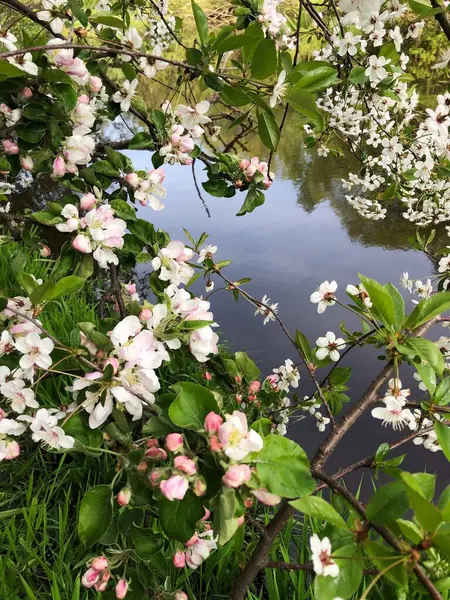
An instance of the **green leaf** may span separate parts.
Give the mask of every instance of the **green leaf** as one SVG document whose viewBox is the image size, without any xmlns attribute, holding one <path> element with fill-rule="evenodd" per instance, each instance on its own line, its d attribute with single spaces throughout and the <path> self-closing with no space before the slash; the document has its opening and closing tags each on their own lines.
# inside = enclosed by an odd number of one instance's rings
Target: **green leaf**
<svg viewBox="0 0 450 600">
<path fill-rule="evenodd" d="M 256 463 L 257 474 L 263 486 L 273 493 L 283 497 L 294 498 L 310 495 L 315 490 L 315 482 L 311 474 L 309 461 L 303 449 L 293 441 L 278 435 L 272 434 L 265 438 L 263 449 L 258 453 L 252 456 L 252 462 Z"/>
<path fill-rule="evenodd" d="M 90 546 L 97 542 L 109 528 L 113 515 L 111 489 L 109 485 L 100 485 L 90 489 L 83 497 L 80 507 L 78 523 L 78 534 L 80 539 L 86 546 Z"/>
<path fill-rule="evenodd" d="M 197 431 L 204 429 L 204 422 L 207 415 L 210 411 L 218 412 L 218 406 L 214 395 L 207 389 L 200 385 L 189 382 L 184 382 L 173 385 L 173 388 L 178 394 L 176 398 L 171 404 L 169 408 L 169 416 L 174 424 L 182 428 Z"/>
<path fill-rule="evenodd" d="M 364 84 L 367 80 L 368 82 L 368 77 L 365 73 L 366 68 L 363 66 L 356 66 L 351 69 L 348 79 L 351 83 L 359 85 L 360 84 Z"/>
<path fill-rule="evenodd" d="M 135 551 L 143 560 L 150 560 L 153 555 L 158 553 L 161 549 L 163 544 L 163 540 L 155 535 L 151 530 L 147 528 L 145 529 L 133 524 L 131 531 L 131 536 Z"/>
<path fill-rule="evenodd" d="M 116 215 L 116 216 L 127 221 L 131 220 L 132 221 L 137 221 L 136 213 L 135 209 L 126 202 L 119 199 L 115 199 L 110 202 L 111 209 L 112 207 Z"/>
<path fill-rule="evenodd" d="M 450 557 L 450 522 L 446 522 L 440 524 L 437 528 L 431 540 L 434 546 L 435 546 L 449 557 Z"/>
<path fill-rule="evenodd" d="M 266 147 L 274 151 L 276 150 L 280 139 L 280 131 L 277 123 L 274 117 L 269 113 L 263 111 L 258 113 L 257 117 L 258 125 L 258 131 L 260 138 Z"/>
<path fill-rule="evenodd" d="M 128 146 L 131 149 L 142 149 L 153 148 L 154 144 L 154 141 L 150 134 L 146 132 L 139 132 L 133 137 Z"/>
<path fill-rule="evenodd" d="M 42 72 L 42 77 L 48 81 L 55 82 L 64 83 L 69 85 L 73 87 L 74 83 L 70 76 L 62 70 L 58 69 L 53 69 L 49 70 L 47 69 Z"/>
<path fill-rule="evenodd" d="M 236 352 L 234 356 L 237 365 L 240 373 L 243 375 L 244 380 L 248 383 L 252 382 L 260 377 L 261 373 L 259 369 L 254 362 L 246 353 L 242 352 Z"/>
<path fill-rule="evenodd" d="M 422 495 L 422 491 L 419 484 L 410 473 L 402 472 L 401 476 L 405 486 L 406 493 L 410 503 L 411 507 L 414 511 L 417 520 L 424 530 L 430 532 L 434 532 L 443 519 L 442 513 L 435 505 L 430 502 Z"/>
<path fill-rule="evenodd" d="M 66 422 L 63 428 L 66 434 L 71 436 L 83 446 L 86 446 L 92 448 L 99 448 L 103 442 L 103 436 L 100 429 L 91 429 L 88 425 L 84 417 L 79 413 L 74 413 Z"/>
<path fill-rule="evenodd" d="M 36 144 L 41 140 L 44 135 L 47 128 L 47 124 L 40 124 L 36 122 L 31 122 L 26 124 L 20 124 L 15 127 L 17 134 L 20 139 L 32 144 Z"/>
<path fill-rule="evenodd" d="M 437 439 L 447 460 L 450 461 L 450 428 L 446 425 L 440 422 L 435 422 L 434 427 L 437 437 Z"/>
<path fill-rule="evenodd" d="M 446 377 L 446 378 L 442 380 L 438 386 L 434 395 L 434 402 L 440 406 L 444 406 L 450 403 L 450 377 Z"/>
<path fill-rule="evenodd" d="M 64 83 L 53 83 L 51 87 L 56 96 L 63 106 L 65 113 L 69 113 L 76 107 L 78 100 L 78 95 L 77 91 L 72 84 Z"/>
<path fill-rule="evenodd" d="M 436 389 L 436 374 L 432 366 L 427 362 L 421 362 L 417 363 L 413 363 L 422 380 L 430 394 L 432 395 Z"/>
<path fill-rule="evenodd" d="M 49 105 L 45 106 L 44 103 L 38 102 L 32 102 L 23 107 L 23 116 L 27 119 L 31 120 L 44 121 L 48 121 L 49 115 L 48 108 L 49 110 Z"/>
<path fill-rule="evenodd" d="M 408 499 L 406 495 L 404 486 L 402 482 L 396 481 L 381 487 L 372 495 L 367 506 L 366 512 L 368 519 L 376 524 L 383 525 L 391 522 L 402 516 L 407 510 L 409 506 Z"/>
<path fill-rule="evenodd" d="M 169 538 L 184 542 L 190 539 L 194 533 L 198 522 L 204 515 L 203 500 L 196 496 L 189 490 L 181 501 L 176 500 L 170 501 L 164 497 L 159 498 L 159 515 L 161 526 L 164 532 Z"/>
<path fill-rule="evenodd" d="M 224 85 L 220 92 L 221 98 L 228 104 L 239 107 L 244 106 L 250 103 L 251 99 L 244 89 L 237 87 L 233 87 L 228 85 Z"/>
<path fill-rule="evenodd" d="M 61 279 L 54 284 L 48 285 L 48 282 L 43 284 L 36 289 L 31 296 L 32 301 L 39 296 L 39 303 L 48 302 L 53 301 L 62 296 L 80 291 L 84 286 L 86 282 L 86 279 L 72 275 L 70 275 Z"/>
<path fill-rule="evenodd" d="M 430 340 L 420 337 L 416 337 L 407 340 L 404 345 L 409 349 L 413 351 L 414 354 L 424 361 L 430 364 L 435 371 L 437 375 L 442 376 L 445 366 L 445 362 L 442 353 L 435 343 Z"/>
<path fill-rule="evenodd" d="M 274 40 L 265 37 L 258 45 L 252 59 L 251 66 L 252 77 L 259 79 L 266 79 L 275 73 L 277 68 L 277 52 Z"/>
<path fill-rule="evenodd" d="M 209 180 L 202 182 L 202 186 L 206 192 L 212 196 L 217 197 L 224 197 L 228 189 L 228 183 L 222 179 L 216 180 Z"/>
<path fill-rule="evenodd" d="M 8 62 L 8 61 L 4 59 L 0 59 L 0 75 L 2 80 L 11 78 L 29 76 L 25 71 Z"/>
<path fill-rule="evenodd" d="M 395 317 L 394 320 L 394 326 L 396 330 L 400 330 L 404 320 L 405 316 L 405 303 L 403 298 L 397 288 L 390 283 L 387 283 L 384 287 L 387 291 L 393 300 Z"/>
<path fill-rule="evenodd" d="M 296 330 L 295 342 L 297 347 L 301 351 L 303 355 L 309 362 L 313 361 L 312 351 L 308 340 L 304 334 L 298 330 Z"/>
<path fill-rule="evenodd" d="M 288 93 L 286 97 L 287 101 L 295 110 L 303 115 L 311 122 L 319 127 L 319 129 L 323 129 L 324 125 L 324 119 L 317 107 L 314 97 L 311 92 L 294 86 Z"/>
<path fill-rule="evenodd" d="M 245 200 L 236 216 L 242 216 L 247 213 L 251 213 L 256 208 L 264 203 L 265 199 L 263 192 L 255 188 L 250 188 L 247 193 Z"/>
<path fill-rule="evenodd" d="M 254 44 L 256 42 L 261 39 L 261 35 L 256 32 L 255 31 L 254 35 L 247 34 L 237 35 L 231 36 L 221 42 L 216 48 L 218 53 L 223 53 Z"/>
<path fill-rule="evenodd" d="M 413 329 L 418 327 L 422 324 L 436 316 L 450 309 L 450 292 L 438 292 L 430 297 L 421 301 L 407 318 L 404 324 L 404 328 L 409 329 Z"/>
<path fill-rule="evenodd" d="M 213 513 L 214 517 L 214 534 L 218 536 L 218 544 L 221 546 L 228 542 L 237 530 L 238 526 L 238 520 L 235 515 L 238 504 L 236 497 L 236 493 L 234 489 L 223 487 L 221 493 L 215 501 Z"/>
<path fill-rule="evenodd" d="M 345 600 L 353 596 L 360 586 L 363 574 L 362 562 L 354 545 L 347 545 L 339 548 L 336 552 L 339 558 L 334 559 L 340 568 L 337 577 L 317 575 L 314 580 L 314 597 L 318 600 L 334 600 L 338 598 Z"/>
<path fill-rule="evenodd" d="M 299 81 L 295 84 L 294 88 L 298 88 L 307 90 L 311 92 L 317 92 L 326 89 L 339 81 L 337 70 L 330 66 L 321 66 L 304 74 Z"/>
<path fill-rule="evenodd" d="M 128 222 L 127 226 L 130 232 L 140 240 L 145 245 L 150 245 L 154 244 L 156 240 L 156 236 L 154 228 L 152 224 L 142 219 L 137 219 L 137 221 Z"/>
<path fill-rule="evenodd" d="M 377 542 L 366 540 L 364 547 L 374 565 L 381 571 L 386 571 L 384 576 L 396 585 L 406 589 L 408 588 L 408 574 L 405 567 L 405 563 L 400 564 L 387 570 L 387 567 L 399 560 L 401 556 L 389 548 Z"/>
<path fill-rule="evenodd" d="M 391 328 L 394 324 L 396 317 L 396 309 L 394 305 L 394 302 L 390 294 L 383 285 L 374 280 L 359 274 L 360 279 L 367 291 L 373 304 L 372 311 L 387 327 Z"/>
<path fill-rule="evenodd" d="M 340 527 L 346 527 L 346 523 L 338 512 L 333 508 L 334 507 L 322 498 L 317 496 L 306 496 L 306 497 L 290 502 L 290 505 L 299 511 L 315 519 L 323 520 L 333 525 Z"/>
<path fill-rule="evenodd" d="M 126 28 L 125 24 L 122 20 L 117 17 L 110 15 L 105 15 L 95 15 L 90 17 L 90 22 L 97 24 L 105 25 L 108 27 L 110 27 L 124 30 Z"/>
<path fill-rule="evenodd" d="M 201 44 L 204 46 L 208 43 L 208 23 L 207 18 L 205 14 L 199 5 L 193 0 L 191 0 L 192 9 L 197 30 Z"/>
<path fill-rule="evenodd" d="M 396 523 L 400 529 L 403 535 L 414 544 L 419 544 L 424 536 L 421 530 L 416 524 L 411 521 L 406 520 L 402 519 L 397 519 Z"/>
</svg>

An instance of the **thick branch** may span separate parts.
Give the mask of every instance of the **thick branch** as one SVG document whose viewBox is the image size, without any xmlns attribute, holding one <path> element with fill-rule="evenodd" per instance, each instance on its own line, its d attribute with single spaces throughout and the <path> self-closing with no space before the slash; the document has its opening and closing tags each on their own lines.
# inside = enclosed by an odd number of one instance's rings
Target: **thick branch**
<svg viewBox="0 0 450 600">
<path fill-rule="evenodd" d="M 434 8 L 438 8 L 442 11 L 435 15 L 435 18 L 448 40 L 450 40 L 450 22 L 446 13 L 444 12 L 445 10 L 440 3 L 436 0 L 431 0 L 431 4 Z"/>
<path fill-rule="evenodd" d="M 121 319 L 125 318 L 127 313 L 123 299 L 121 285 L 118 277 L 117 268 L 115 264 L 111 263 L 109 269 L 110 273 L 111 285 L 111 290 L 117 302 Z"/>
</svg>

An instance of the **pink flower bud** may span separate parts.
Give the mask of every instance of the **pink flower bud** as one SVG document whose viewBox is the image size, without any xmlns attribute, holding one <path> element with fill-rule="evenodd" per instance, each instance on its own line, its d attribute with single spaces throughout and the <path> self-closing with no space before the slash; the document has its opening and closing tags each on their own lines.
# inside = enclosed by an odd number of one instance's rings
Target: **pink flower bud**
<svg viewBox="0 0 450 600">
<path fill-rule="evenodd" d="M 83 94 L 78 97 L 78 102 L 82 104 L 88 104 L 90 103 L 90 99 L 88 95 L 87 94 Z"/>
<path fill-rule="evenodd" d="M 137 173 L 131 172 L 133 173 L 129 173 L 125 176 L 125 180 L 127 184 L 134 189 L 138 186 L 140 179 Z"/>
<path fill-rule="evenodd" d="M 265 488 L 253 490 L 250 492 L 262 503 L 269 506 L 275 506 L 281 502 L 281 497 L 275 494 L 271 493 Z"/>
<path fill-rule="evenodd" d="M 85 64 L 80 58 L 75 58 L 71 64 L 66 70 L 67 74 L 72 77 L 82 78 L 86 76 L 88 72 Z"/>
<path fill-rule="evenodd" d="M 12 460 L 16 458 L 20 455 L 20 445 L 15 441 L 10 441 L 7 445 L 6 450 L 6 454 L 4 458 L 6 460 Z"/>
<path fill-rule="evenodd" d="M 205 514 L 201 519 L 202 522 L 208 520 L 211 514 L 210 510 L 205 507 L 204 506 Z"/>
<path fill-rule="evenodd" d="M 184 568 L 186 563 L 186 557 L 184 552 L 182 551 L 178 551 L 174 554 L 173 559 L 173 563 L 176 568 Z"/>
<path fill-rule="evenodd" d="M 201 497 L 205 495 L 207 487 L 206 483 L 203 478 L 199 477 L 195 479 L 193 490 L 194 494 L 198 497 Z"/>
<path fill-rule="evenodd" d="M 96 199 L 94 195 L 92 193 L 88 193 L 84 195 L 83 195 L 80 200 L 80 207 L 82 210 L 89 211 L 94 207 L 96 203 Z"/>
<path fill-rule="evenodd" d="M 136 293 L 137 289 L 136 288 L 136 284 L 132 283 L 130 283 L 124 286 L 126 291 L 130 296 Z"/>
<path fill-rule="evenodd" d="M 191 547 L 197 543 L 199 539 L 197 532 L 195 532 L 189 540 L 185 542 L 185 546 L 187 547 Z"/>
<path fill-rule="evenodd" d="M 6 139 L 2 141 L 3 148 L 6 154 L 9 155 L 14 155 L 19 154 L 19 148 L 17 144 L 17 143 L 12 140 L 8 139 Z"/>
<path fill-rule="evenodd" d="M 148 467 L 147 463 L 145 461 L 141 461 L 137 466 L 137 471 L 143 473 L 144 473 L 147 471 Z"/>
<path fill-rule="evenodd" d="M 21 97 L 25 99 L 29 99 L 33 96 L 33 92 L 32 91 L 29 87 L 25 87 L 20 93 Z"/>
<path fill-rule="evenodd" d="M 183 499 L 188 489 L 189 485 L 188 480 L 182 476 L 176 475 L 165 480 L 160 483 L 160 489 L 162 493 L 168 500 L 172 501 L 176 499 L 181 500 Z"/>
<path fill-rule="evenodd" d="M 203 374 L 203 378 L 208 381 L 209 381 L 213 378 L 212 377 L 211 373 L 207 371 Z"/>
<path fill-rule="evenodd" d="M 212 452 L 220 452 L 222 448 L 222 445 L 216 435 L 212 435 L 209 441 L 210 448 Z"/>
<path fill-rule="evenodd" d="M 0 409 L 0 420 L 4 418 L 6 414 L 6 413 L 1 407 Z"/>
<path fill-rule="evenodd" d="M 149 480 L 151 484 L 151 485 L 156 486 L 158 485 L 164 473 L 165 472 L 161 469 L 153 469 L 149 476 Z"/>
<path fill-rule="evenodd" d="M 180 138 L 179 149 L 180 151 L 187 154 L 193 151 L 195 146 L 194 141 L 189 135 L 184 135 Z"/>
<path fill-rule="evenodd" d="M 47 258 L 47 257 L 51 256 L 51 250 L 48 245 L 40 244 L 40 251 L 39 249 L 40 256 Z"/>
<path fill-rule="evenodd" d="M 145 452 L 145 456 L 153 460 L 166 460 L 167 458 L 167 454 L 165 450 L 163 448 L 153 447 L 154 448 L 150 448 Z"/>
<path fill-rule="evenodd" d="M 188 600 L 188 596 L 183 592 L 181 591 L 179 591 L 175 593 L 174 600 Z"/>
<path fill-rule="evenodd" d="M 259 391 L 261 386 L 261 384 L 259 381 L 255 380 L 251 382 L 248 389 L 249 393 L 254 393 Z"/>
<path fill-rule="evenodd" d="M 250 161 L 248 159 L 244 159 L 240 161 L 239 166 L 242 170 L 244 170 L 250 165 Z"/>
<path fill-rule="evenodd" d="M 72 244 L 73 248 L 77 250 L 82 253 L 92 253 L 92 247 L 90 239 L 87 235 L 79 234 L 73 239 Z"/>
<path fill-rule="evenodd" d="M 269 189 L 271 186 L 273 182 L 268 178 L 265 178 L 263 181 L 263 185 L 265 189 Z"/>
<path fill-rule="evenodd" d="M 53 174 L 57 177 L 62 177 L 65 175 L 66 171 L 66 165 L 64 160 L 62 157 L 58 156 L 59 157 L 56 157 L 53 163 Z"/>
<path fill-rule="evenodd" d="M 241 403 L 242 401 L 242 395 L 240 394 L 236 394 L 235 399 L 237 403 Z"/>
<path fill-rule="evenodd" d="M 89 81 L 89 86 L 90 90 L 94 93 L 98 93 L 100 91 L 103 86 L 102 80 L 99 77 L 95 76 L 90 76 Z"/>
<path fill-rule="evenodd" d="M 119 367 L 119 362 L 117 358 L 113 357 L 109 357 L 105 362 L 104 364 L 104 368 L 105 368 L 109 365 L 110 365 L 114 368 L 113 369 L 114 374 L 117 374 Z"/>
<path fill-rule="evenodd" d="M 101 571 L 105 570 L 108 566 L 108 562 L 107 558 L 103 556 L 98 556 L 100 557 L 97 557 L 92 560 L 90 565 L 93 570 L 97 571 Z"/>
<path fill-rule="evenodd" d="M 128 590 L 128 584 L 126 580 L 122 579 L 121 578 L 116 585 L 115 590 L 116 598 L 119 600 L 123 599 L 126 595 Z"/>
<path fill-rule="evenodd" d="M 129 503 L 131 499 L 132 493 L 131 489 L 128 487 L 127 488 L 123 488 L 119 493 L 117 497 L 118 504 L 121 506 L 127 506 Z"/>
<path fill-rule="evenodd" d="M 108 582 L 106 581 L 99 581 L 94 585 L 94 589 L 99 592 L 103 592 L 106 590 Z"/>
<path fill-rule="evenodd" d="M 235 378 L 234 377 L 236 383 L 240 383 L 241 381 L 241 377 L 238 375 L 236 375 Z"/>
<path fill-rule="evenodd" d="M 147 448 L 159 447 L 159 443 L 157 439 L 155 438 L 151 438 L 147 440 L 146 444 Z"/>
<path fill-rule="evenodd" d="M 33 159 L 29 156 L 28 156 L 20 158 L 20 162 L 22 167 L 25 171 L 33 171 L 34 167 L 34 163 Z"/>
<path fill-rule="evenodd" d="M 197 472 L 196 463 L 192 460 L 186 456 L 182 455 L 175 458 L 174 462 L 175 468 L 189 475 L 193 475 Z"/>
<path fill-rule="evenodd" d="M 172 433 L 167 435 L 165 442 L 166 447 L 169 451 L 173 452 L 177 452 L 178 451 L 182 448 L 183 444 L 183 438 L 181 434 L 177 433 Z"/>
<path fill-rule="evenodd" d="M 145 322 L 151 318 L 152 316 L 152 312 L 150 309 L 146 308 L 139 313 L 139 317 L 140 321 Z"/>
<path fill-rule="evenodd" d="M 67 162 L 66 167 L 67 172 L 71 174 L 75 174 L 78 173 L 78 168 L 76 164 L 69 162 Z"/>
<path fill-rule="evenodd" d="M 255 394 L 249 394 L 247 399 L 248 399 L 249 402 L 253 402 L 256 401 L 257 398 Z"/>
<path fill-rule="evenodd" d="M 253 499 L 250 497 L 248 497 L 244 499 L 244 506 L 247 508 L 251 508 L 253 504 Z"/>
<path fill-rule="evenodd" d="M 245 464 L 232 465 L 234 466 L 229 467 L 222 479 L 225 486 L 233 488 L 237 488 L 250 480 L 251 476 L 251 471 L 249 466 Z"/>
<path fill-rule="evenodd" d="M 89 568 L 83 575 L 81 580 L 81 584 L 86 588 L 90 588 L 94 586 L 96 584 L 100 577 L 100 572 L 92 568 Z"/>
<path fill-rule="evenodd" d="M 223 423 L 223 418 L 218 414 L 212 411 L 208 413 L 205 419 L 204 426 L 207 432 L 211 434 L 212 433 L 217 433 L 220 427 Z"/>
<path fill-rule="evenodd" d="M 188 156 L 184 159 L 183 164 L 188 166 L 192 165 L 193 161 L 193 158 Z"/>
<path fill-rule="evenodd" d="M 245 517 L 243 515 L 239 517 L 237 521 L 238 525 L 238 527 L 239 527 L 243 525 L 245 521 Z"/>
</svg>

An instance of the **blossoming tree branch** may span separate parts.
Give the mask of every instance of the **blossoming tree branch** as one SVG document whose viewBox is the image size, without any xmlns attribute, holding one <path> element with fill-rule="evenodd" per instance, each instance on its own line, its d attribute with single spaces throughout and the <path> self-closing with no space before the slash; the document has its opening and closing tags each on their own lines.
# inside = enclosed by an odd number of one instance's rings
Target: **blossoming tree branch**
<svg viewBox="0 0 450 600">
<path fill-rule="evenodd" d="M 446 3 L 411 0 L 409 6 L 396 0 L 331 0 L 319 5 L 303 0 L 290 9 L 278 0 L 234 0 L 235 23 L 213 30 L 203 10 L 192 0 L 197 39 L 187 43 L 180 23 L 164 3 L 44 0 L 38 10 L 15 0 L 4 0 L 0 44 L 2 242 L 47 262 L 46 278 L 38 279 L 18 261 L 14 272 L 21 296 L 2 290 L 0 356 L 0 461 L 20 460 L 32 442 L 51 452 L 105 455 L 114 463 L 114 475 L 90 489 L 81 501 L 77 534 L 86 547 L 86 566 L 81 580 L 83 587 L 125 598 L 142 583 L 138 575 L 145 567 L 154 574 L 148 597 L 187 600 L 187 590 L 168 586 L 164 565 L 171 563 L 188 578 L 221 547 L 254 528 L 261 538 L 247 553 L 241 574 L 223 593 L 233 600 L 244 600 L 262 569 L 304 569 L 309 575 L 317 600 L 367 598 L 381 582 L 397 597 L 443 598 L 450 586 L 450 488 L 435 499 L 435 475 L 404 471 L 396 448 L 416 444 L 450 458 L 449 400 L 450 337 L 432 340 L 436 326 L 448 325 L 450 248 L 436 248 L 429 228 L 450 218 L 449 148 L 450 93 L 443 93 L 424 109 L 408 69 L 409 53 L 428 19 L 450 37 Z M 359 319 L 361 330 L 318 331 L 315 342 L 286 328 L 277 303 L 251 296 L 247 279 L 232 281 L 225 274 L 230 261 L 217 259 L 218 248 L 185 232 L 185 241 L 174 240 L 151 222 L 163 208 L 171 165 L 204 164 L 204 191 L 224 199 L 244 194 L 239 217 L 258 209 L 275 177 L 270 168 L 289 110 L 303 117 L 307 144 L 325 160 L 332 160 L 344 143 L 360 162 L 361 169 L 345 178 L 346 200 L 365 219 L 387 219 L 394 209 L 419 227 L 415 246 L 436 260 L 437 273 L 418 281 L 404 273 L 401 284 L 416 298 L 409 310 L 398 288 L 359 275 L 359 283 L 322 282 L 310 297 L 320 314 L 339 304 Z M 247 354 L 222 352 L 209 300 L 192 294 L 189 287 L 203 275 L 207 294 L 220 282 L 224 290 L 252 304 L 263 325 L 280 326 L 292 344 L 292 356 L 269 374 L 262 374 Z M 381 441 L 373 453 L 331 475 L 326 469 L 329 456 L 366 411 L 371 413 Z M 321 531 L 310 536 L 310 555 L 305 563 L 268 560 L 278 536 L 292 515 L 312 516 L 322 523 Z M 98 296 L 98 315 L 78 323 L 68 336 L 47 327 L 47 310 L 62 298 L 89 290 Z M 385 364 L 359 399 L 346 395 L 352 372 L 339 361 L 365 344 L 378 347 Z M 237 131 L 251 118 L 269 155 L 268 161 L 221 151 L 220 124 L 224 121 Z M 46 175 L 67 190 L 36 212 L 12 210 L 8 195 Z M 314 421 L 325 439 L 313 457 L 285 436 L 290 417 L 301 412 Z M 363 504 L 345 483 L 346 476 L 362 468 L 384 473 L 392 478 Z M 55 376 L 64 379 L 64 401 L 46 405 L 40 396 L 40 381 Z M 137 171 L 120 149 L 152 149 L 152 169 Z M 149 265 L 149 299 L 141 297 L 130 275 L 138 264 Z M 105 127 L 124 118 L 131 135 L 121 142 L 105 142 Z M 162 106 L 147 106 L 143 80 L 168 91 Z M 110 537 L 110 546 L 100 554 L 96 544 L 123 522 L 130 510 L 133 525 Z M 312 60 L 302 60 L 302 41 L 313 38 L 317 49 Z M 400 381 L 409 364 L 419 389 L 406 389 Z M 384 443 L 382 424 L 395 429 L 397 441 Z M 43 242 L 58 232 L 64 239 L 56 251 Z M 304 383 L 313 388 L 312 395 L 294 394 Z M 136 203 L 148 209 L 145 220 L 137 216 Z M 446 69 L 449 51 L 435 68 Z"/>
</svg>

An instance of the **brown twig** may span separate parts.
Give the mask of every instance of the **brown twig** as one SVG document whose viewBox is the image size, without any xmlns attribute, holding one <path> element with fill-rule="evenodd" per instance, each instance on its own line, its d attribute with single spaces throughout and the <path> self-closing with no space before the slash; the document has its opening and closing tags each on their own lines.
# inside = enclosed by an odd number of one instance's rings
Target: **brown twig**
<svg viewBox="0 0 450 600">
<path fill-rule="evenodd" d="M 124 302 L 123 300 L 122 291 L 119 279 L 116 265 L 111 262 L 109 268 L 111 283 L 111 291 L 114 295 L 118 306 L 121 319 L 125 318 L 127 314 Z"/>
</svg>

